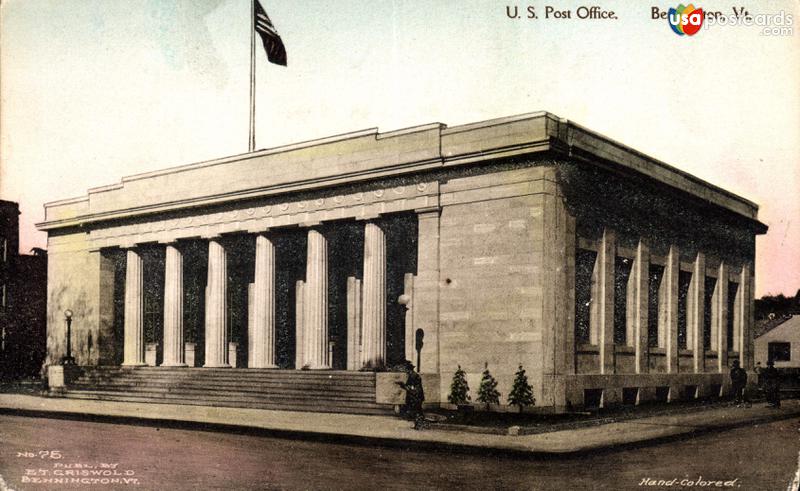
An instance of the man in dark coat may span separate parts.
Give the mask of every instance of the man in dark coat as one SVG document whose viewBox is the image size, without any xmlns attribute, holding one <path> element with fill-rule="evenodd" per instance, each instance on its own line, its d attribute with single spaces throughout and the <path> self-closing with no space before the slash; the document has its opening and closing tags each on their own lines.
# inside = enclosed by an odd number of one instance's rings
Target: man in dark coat
<svg viewBox="0 0 800 491">
<path fill-rule="evenodd" d="M 774 366 L 774 362 L 770 360 L 767 365 L 767 368 L 763 371 L 765 395 L 769 406 L 779 408 L 780 406 L 780 374 Z"/>
<path fill-rule="evenodd" d="M 403 365 L 403 369 L 407 374 L 407 378 L 405 382 L 397 382 L 398 385 L 406 391 L 405 408 L 406 417 L 415 421 L 414 429 L 421 429 L 424 422 L 424 416 L 422 407 L 424 399 L 424 392 L 420 375 L 414 370 L 414 366 L 410 361 L 406 360 Z"/>
<path fill-rule="evenodd" d="M 730 371 L 730 374 L 732 389 L 734 396 L 734 400 L 737 405 L 747 402 L 746 395 L 744 393 L 747 381 L 747 374 L 745 370 L 741 368 L 739 360 L 733 360 L 733 366 Z"/>
</svg>

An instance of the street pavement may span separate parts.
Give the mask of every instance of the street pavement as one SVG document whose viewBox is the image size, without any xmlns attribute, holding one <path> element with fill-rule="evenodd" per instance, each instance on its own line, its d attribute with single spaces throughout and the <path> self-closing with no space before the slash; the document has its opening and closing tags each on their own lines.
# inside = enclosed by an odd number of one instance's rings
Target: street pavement
<svg viewBox="0 0 800 491">
<path fill-rule="evenodd" d="M 647 417 L 589 427 L 527 435 L 500 435 L 436 430 L 414 431 L 409 422 L 390 417 L 343 414 L 283 411 L 162 404 L 147 404 L 51 398 L 12 394 L 0 394 L 0 410 L 13 413 L 28 412 L 84 417 L 120 418 L 120 422 L 139 421 L 161 423 L 177 423 L 224 429 L 309 437 L 334 437 L 341 441 L 432 448 L 436 447 L 484 452 L 488 450 L 538 455 L 552 455 L 589 452 L 610 448 L 678 438 L 781 418 L 800 417 L 800 401 L 788 399 L 778 411 L 758 404 L 745 408 L 727 406 L 704 410 Z"/>
<path fill-rule="evenodd" d="M 528 456 L 500 453 L 460 453 L 441 449 L 420 450 L 412 446 L 402 448 L 307 440 L 287 435 L 282 438 L 220 431 L 169 428 L 153 424 L 126 424 L 5 415 L 0 416 L 0 489 L 25 490 L 74 489 L 106 490 L 127 489 L 150 490 L 193 490 L 306 489 L 313 490 L 430 489 L 617 490 L 650 489 L 698 489 L 785 490 L 795 473 L 800 449 L 800 420 L 796 418 L 758 424 L 640 447 L 570 455 Z M 52 479 L 78 479 L 74 483 Z"/>
</svg>

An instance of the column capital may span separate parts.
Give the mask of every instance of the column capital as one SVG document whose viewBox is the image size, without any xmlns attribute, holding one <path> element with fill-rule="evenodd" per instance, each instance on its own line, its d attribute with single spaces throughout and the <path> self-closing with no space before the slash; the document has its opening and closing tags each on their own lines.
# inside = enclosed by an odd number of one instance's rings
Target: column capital
<svg viewBox="0 0 800 491">
<path fill-rule="evenodd" d="M 382 214 L 380 213 L 369 213 L 371 214 L 366 214 L 359 216 L 354 217 L 358 221 L 370 222 L 374 222 L 382 218 Z"/>
<path fill-rule="evenodd" d="M 172 239 L 167 239 L 159 240 L 158 243 L 160 245 L 176 247 L 176 249 L 179 244 L 179 239 L 177 238 L 170 238 Z"/>
<path fill-rule="evenodd" d="M 321 227 L 323 222 L 318 220 L 314 220 L 312 221 L 308 221 L 299 223 L 298 225 L 303 228 L 316 228 Z"/>
<path fill-rule="evenodd" d="M 253 226 L 255 227 L 248 228 L 243 231 L 247 233 L 247 234 L 258 235 L 266 236 L 271 230 L 272 228 L 271 227 L 259 226 Z"/>
<path fill-rule="evenodd" d="M 417 208 L 413 210 L 419 215 L 431 215 L 436 214 L 436 215 L 440 214 L 441 210 L 441 206 L 429 206 L 431 207 L 427 207 Z"/>
</svg>

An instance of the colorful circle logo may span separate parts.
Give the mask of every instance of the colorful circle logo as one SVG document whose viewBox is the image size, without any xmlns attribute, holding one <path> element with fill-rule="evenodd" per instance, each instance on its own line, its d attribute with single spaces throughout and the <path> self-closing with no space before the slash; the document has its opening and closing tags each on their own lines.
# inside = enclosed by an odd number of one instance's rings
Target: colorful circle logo
<svg viewBox="0 0 800 491">
<path fill-rule="evenodd" d="M 671 29 L 677 34 L 681 36 L 686 35 L 691 36 L 697 33 L 702 26 L 704 19 L 704 13 L 702 8 L 696 9 L 691 3 L 687 6 L 681 4 L 676 8 L 670 8 L 667 16 Z"/>
</svg>

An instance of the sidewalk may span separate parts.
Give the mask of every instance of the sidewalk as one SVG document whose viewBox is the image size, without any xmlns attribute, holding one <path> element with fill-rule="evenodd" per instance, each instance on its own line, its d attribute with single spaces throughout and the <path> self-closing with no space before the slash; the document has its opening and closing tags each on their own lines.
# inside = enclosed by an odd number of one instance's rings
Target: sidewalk
<svg viewBox="0 0 800 491">
<path fill-rule="evenodd" d="M 405 446 L 508 452 L 537 455 L 566 455 L 657 442 L 745 425 L 795 417 L 800 417 L 800 400 L 786 400 L 781 409 L 766 408 L 763 403 L 747 408 L 726 407 L 686 413 L 648 417 L 590 427 L 519 436 L 436 430 L 414 431 L 410 422 L 391 417 L 195 406 L 75 400 L 0 393 L 0 413 L 147 423 L 184 426 L 225 431 L 253 431 L 282 436 L 296 436 L 308 438 Z"/>
</svg>

